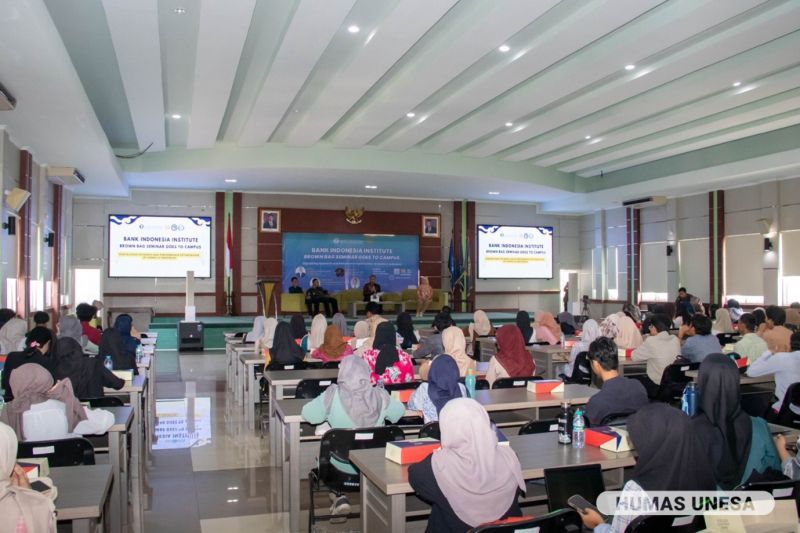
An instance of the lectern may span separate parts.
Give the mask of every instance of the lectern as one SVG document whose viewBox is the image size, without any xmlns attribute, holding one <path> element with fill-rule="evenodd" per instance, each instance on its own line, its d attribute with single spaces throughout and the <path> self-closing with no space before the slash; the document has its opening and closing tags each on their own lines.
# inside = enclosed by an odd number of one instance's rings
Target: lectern
<svg viewBox="0 0 800 533">
<path fill-rule="evenodd" d="M 263 313 L 265 317 L 269 317 L 270 313 L 274 308 L 274 315 L 277 319 L 278 311 L 277 299 L 274 292 L 276 286 L 280 284 L 280 279 L 276 278 L 265 278 L 257 280 L 256 284 L 258 293 L 261 300 Z"/>
</svg>

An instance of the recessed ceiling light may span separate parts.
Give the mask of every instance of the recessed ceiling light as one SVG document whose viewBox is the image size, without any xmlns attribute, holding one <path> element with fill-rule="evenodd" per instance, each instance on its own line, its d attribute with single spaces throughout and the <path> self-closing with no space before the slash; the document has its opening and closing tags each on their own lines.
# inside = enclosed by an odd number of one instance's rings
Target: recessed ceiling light
<svg viewBox="0 0 800 533">
<path fill-rule="evenodd" d="M 170 115 L 172 119 L 177 119 L 175 120 L 182 118 L 182 115 L 178 114 L 172 114 Z"/>
<path fill-rule="evenodd" d="M 294 109 L 293 112 L 295 113 L 299 113 L 299 109 Z"/>
<path fill-rule="evenodd" d="M 175 14 L 181 15 L 186 14 L 186 9 L 182 7 L 177 7 L 173 10 Z"/>
<path fill-rule="evenodd" d="M 634 64 L 629 64 L 625 66 L 625 70 L 630 71 L 636 68 Z"/>
<path fill-rule="evenodd" d="M 499 195 L 500 193 L 495 191 L 491 191 L 487 193 L 490 195 Z"/>
<path fill-rule="evenodd" d="M 416 116 L 414 112 L 408 112 L 406 115 L 406 117 L 410 118 L 414 118 Z"/>
<path fill-rule="evenodd" d="M 591 135 L 586 135 L 585 138 L 587 140 L 591 139 Z"/>
<path fill-rule="evenodd" d="M 365 185 L 365 188 L 368 189 L 377 189 L 377 185 Z"/>
<path fill-rule="evenodd" d="M 741 82 L 739 81 L 737 81 L 732 84 L 734 88 L 735 87 L 739 87 L 741 84 Z"/>
<path fill-rule="evenodd" d="M 347 31 L 352 34 L 355 34 L 359 32 L 360 31 L 360 27 L 356 25 L 350 25 L 349 27 L 348 25 Z"/>
<path fill-rule="evenodd" d="M 505 44 L 503 44 L 497 49 L 501 52 L 505 53 L 509 51 L 510 51 L 510 46 Z"/>
<path fill-rule="evenodd" d="M 224 181 L 227 183 L 237 183 L 238 180 L 236 179 L 225 179 Z"/>
<path fill-rule="evenodd" d="M 512 127 L 513 125 L 513 123 L 511 122 L 506 122 L 505 125 L 505 127 Z"/>
</svg>

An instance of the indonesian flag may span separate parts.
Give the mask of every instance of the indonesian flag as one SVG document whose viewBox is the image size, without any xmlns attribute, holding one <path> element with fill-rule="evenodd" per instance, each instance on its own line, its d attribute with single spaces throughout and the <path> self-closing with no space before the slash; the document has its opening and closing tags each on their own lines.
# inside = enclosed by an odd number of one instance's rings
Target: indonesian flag
<svg viewBox="0 0 800 533">
<path fill-rule="evenodd" d="M 225 263 L 226 269 L 226 273 L 229 277 L 231 274 L 233 269 L 232 246 L 232 224 L 229 216 L 227 223 L 226 236 Z"/>
</svg>

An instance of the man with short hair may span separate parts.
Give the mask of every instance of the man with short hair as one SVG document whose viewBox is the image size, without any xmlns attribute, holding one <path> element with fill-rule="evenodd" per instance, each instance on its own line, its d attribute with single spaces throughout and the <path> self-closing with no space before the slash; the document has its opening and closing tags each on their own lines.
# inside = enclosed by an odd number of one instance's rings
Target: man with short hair
<svg viewBox="0 0 800 533">
<path fill-rule="evenodd" d="M 445 329 L 453 324 L 450 315 L 445 313 L 439 312 L 434 319 L 434 328 L 435 330 L 433 334 L 421 337 L 420 341 L 417 348 L 412 355 L 417 358 L 433 355 L 434 356 L 444 352 L 441 333 Z"/>
<path fill-rule="evenodd" d="M 785 327 L 786 313 L 784 309 L 774 305 L 770 305 L 765 309 L 766 319 L 766 328 L 761 334 L 761 336 L 767 344 L 769 350 L 773 353 L 788 352 L 790 348 L 790 340 L 792 335 L 792 331 Z"/>
<path fill-rule="evenodd" d="M 99 347 L 102 339 L 102 333 L 97 328 L 92 327 L 90 323 L 97 313 L 97 308 L 86 303 L 80 303 L 76 308 L 76 315 L 80 322 L 83 335 L 93 344 Z"/>
<path fill-rule="evenodd" d="M 312 287 L 306 291 L 306 303 L 309 313 L 312 317 L 319 313 L 319 304 L 322 303 L 324 305 L 326 316 L 330 318 L 334 314 L 338 312 L 338 303 L 335 298 L 329 296 L 328 291 L 320 286 L 320 282 L 318 278 L 312 279 Z"/>
<path fill-rule="evenodd" d="M 593 373 L 601 378 L 603 383 L 600 391 L 590 398 L 586 406 L 586 415 L 591 425 L 600 425 L 604 418 L 612 414 L 631 414 L 649 403 L 648 395 L 642 383 L 636 380 L 620 376 L 618 370 L 618 349 L 613 340 L 605 337 L 599 337 L 590 344 L 588 352 Z"/>
<path fill-rule="evenodd" d="M 737 324 L 737 328 L 742 337 L 734 346 L 734 352 L 748 359 L 750 365 L 762 356 L 768 349 L 768 345 L 760 336 L 755 333 L 756 327 L 755 317 L 749 313 L 745 313 L 740 316 Z"/>
<path fill-rule="evenodd" d="M 652 397 L 655 395 L 666 367 L 673 363 L 681 352 L 681 345 L 677 337 L 668 333 L 672 322 L 666 314 L 655 314 L 649 318 L 649 335 L 639 347 L 632 352 L 631 357 L 632 361 L 646 361 L 646 371 L 647 377 L 641 381 Z"/>
<path fill-rule="evenodd" d="M 712 323 L 710 318 L 704 315 L 698 313 L 691 316 L 691 323 L 682 325 L 678 333 L 678 339 L 684 340 L 681 351 L 681 355 L 686 359 L 692 362 L 701 363 L 707 355 L 721 352 L 721 347 L 716 336 L 711 334 Z"/>
<path fill-rule="evenodd" d="M 288 293 L 293 294 L 303 294 L 303 289 L 299 285 L 299 281 L 298 277 L 295 276 L 291 278 L 291 285 L 288 290 Z"/>
<path fill-rule="evenodd" d="M 773 409 L 777 413 L 780 409 L 789 386 L 800 381 L 800 332 L 795 332 L 790 339 L 790 352 L 780 353 L 772 353 L 768 352 L 750 365 L 746 373 L 749 377 L 757 377 L 774 374 L 775 384 L 775 395 L 778 401 L 773 404 Z"/>
<path fill-rule="evenodd" d="M 687 313 L 689 316 L 693 315 L 695 311 L 692 302 L 693 295 L 689 293 L 685 287 L 680 287 L 678 290 L 678 295 L 675 301 L 676 314 L 679 316 L 683 314 L 683 312 Z"/>
<path fill-rule="evenodd" d="M 372 296 L 377 294 L 381 292 L 381 286 L 377 283 L 377 279 L 374 274 L 369 276 L 369 280 L 363 287 L 363 301 L 367 302 L 371 301 Z"/>
</svg>

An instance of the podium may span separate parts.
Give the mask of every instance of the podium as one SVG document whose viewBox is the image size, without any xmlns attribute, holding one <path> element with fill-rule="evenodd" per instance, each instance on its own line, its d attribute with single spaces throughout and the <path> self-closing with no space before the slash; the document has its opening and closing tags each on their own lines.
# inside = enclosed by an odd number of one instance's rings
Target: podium
<svg viewBox="0 0 800 533">
<path fill-rule="evenodd" d="M 277 316 L 278 312 L 278 306 L 275 294 L 275 287 L 280 284 L 280 279 L 270 278 L 260 279 L 256 282 L 257 291 L 262 304 L 262 312 L 265 317 L 269 317 L 270 313 L 274 311 L 273 316 Z"/>
</svg>

